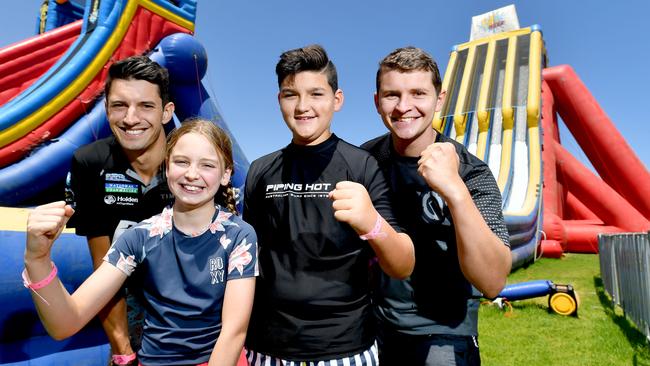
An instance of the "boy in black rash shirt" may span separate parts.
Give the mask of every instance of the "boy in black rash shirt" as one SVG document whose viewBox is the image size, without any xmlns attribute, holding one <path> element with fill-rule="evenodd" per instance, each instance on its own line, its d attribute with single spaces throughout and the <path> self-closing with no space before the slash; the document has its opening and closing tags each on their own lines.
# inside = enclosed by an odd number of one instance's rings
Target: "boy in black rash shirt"
<svg viewBox="0 0 650 366">
<path fill-rule="evenodd" d="M 253 365 L 279 365 L 286 361 L 302 362 L 362 360 L 362 364 L 376 364 L 377 353 L 369 291 L 368 262 L 376 256 L 382 269 L 391 276 L 403 278 L 410 274 L 414 265 L 413 247 L 410 237 L 394 230 L 395 223 L 390 206 L 388 185 L 379 169 L 376 161 L 370 154 L 339 139 L 329 131 L 333 114 L 343 105 L 343 93 L 338 87 L 335 67 L 321 46 L 313 45 L 283 53 L 276 67 L 279 89 L 278 99 L 283 117 L 293 136 L 292 141 L 287 147 L 258 159 L 251 164 L 247 178 L 244 205 L 244 219 L 252 224 L 258 234 L 260 275 L 256 287 L 255 302 L 246 344 L 248 361 Z"/>
<path fill-rule="evenodd" d="M 390 133 L 361 145 L 376 157 L 393 190 L 400 198 L 394 205 L 395 214 L 413 240 L 415 246 L 417 263 L 412 275 L 406 280 L 396 280 L 380 274 L 380 283 L 375 311 L 379 321 L 379 358 L 381 366 L 400 365 L 480 365 L 477 337 L 478 299 L 475 288 L 489 298 L 496 296 L 504 286 L 511 264 L 508 234 L 502 214 L 502 199 L 496 182 L 488 166 L 466 150 L 464 146 L 435 131 L 431 125 L 434 112 L 441 106 L 445 96 L 437 66 L 430 56 L 419 48 L 405 47 L 394 51 L 381 61 L 377 75 L 375 101 L 377 110 Z"/>
</svg>

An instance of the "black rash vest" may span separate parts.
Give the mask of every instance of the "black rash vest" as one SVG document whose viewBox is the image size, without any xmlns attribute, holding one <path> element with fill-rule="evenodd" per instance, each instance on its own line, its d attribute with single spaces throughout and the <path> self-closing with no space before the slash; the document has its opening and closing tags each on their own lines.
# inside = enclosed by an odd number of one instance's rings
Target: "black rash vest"
<svg viewBox="0 0 650 366">
<path fill-rule="evenodd" d="M 260 275 L 257 280 L 254 306 L 246 344 L 252 350 L 288 360 L 326 360 L 356 354 L 370 347 L 376 338 L 370 301 L 369 262 L 374 256 L 372 249 L 349 225 L 336 220 L 328 194 L 341 181 L 353 181 L 365 186 L 378 212 L 397 230 L 390 205 L 389 189 L 375 159 L 368 153 L 332 135 L 327 141 L 315 146 L 301 146 L 292 144 L 253 162 L 247 176 L 244 206 L 244 219 L 254 227 L 258 235 Z"/>
</svg>

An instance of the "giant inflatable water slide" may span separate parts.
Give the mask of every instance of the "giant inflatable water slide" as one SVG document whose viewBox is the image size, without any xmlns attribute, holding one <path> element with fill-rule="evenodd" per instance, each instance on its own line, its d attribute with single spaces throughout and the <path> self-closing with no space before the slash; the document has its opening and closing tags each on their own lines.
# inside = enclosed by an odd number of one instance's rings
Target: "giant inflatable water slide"
<svg viewBox="0 0 650 366">
<path fill-rule="evenodd" d="M 64 182 L 74 149 L 111 134 L 106 121 L 102 91 L 108 67 L 115 61 L 134 55 L 147 55 L 169 69 L 172 99 L 176 105 L 174 125 L 188 117 L 199 116 L 209 119 L 228 130 L 202 82 L 207 69 L 207 56 L 204 48 L 193 36 L 197 0 L 94 0 L 82 1 L 51 0 L 44 1 L 39 13 L 36 36 L 0 49 L 0 207 L 0 244 L 3 254 L 0 258 L 0 365 L 106 365 L 109 354 L 106 338 L 98 323 L 91 323 L 78 334 L 63 341 L 54 341 L 45 332 L 34 309 L 29 292 L 23 287 L 21 277 L 25 237 L 26 207 L 49 200 L 63 198 Z M 60 278 L 68 290 L 73 290 L 91 273 L 92 268 L 85 239 L 66 230 L 53 250 L 53 260 L 58 264 Z M 235 164 L 234 187 L 242 188 L 249 164 L 235 141 L 234 146 Z"/>
<path fill-rule="evenodd" d="M 625 232 L 643 232 L 650 229 L 650 174 L 572 69 L 568 65 L 548 67 L 545 47 L 540 27 L 533 26 L 495 34 L 455 46 L 451 52 L 442 87 L 447 93 L 444 106 L 434 117 L 433 128 L 464 144 L 468 150 L 488 164 L 502 193 L 504 215 L 510 236 L 514 268 L 530 263 L 540 255 L 558 257 L 564 252 L 598 253 L 597 235 L 602 233 Z M 558 115 L 560 116 L 598 173 L 593 173 L 562 147 L 558 127 Z"/>
</svg>

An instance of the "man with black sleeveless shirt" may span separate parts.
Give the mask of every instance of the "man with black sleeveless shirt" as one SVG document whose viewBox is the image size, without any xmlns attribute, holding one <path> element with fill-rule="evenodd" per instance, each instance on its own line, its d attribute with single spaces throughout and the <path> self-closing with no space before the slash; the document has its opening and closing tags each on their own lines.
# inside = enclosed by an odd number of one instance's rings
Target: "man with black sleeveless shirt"
<svg viewBox="0 0 650 366">
<path fill-rule="evenodd" d="M 400 223 L 414 241 L 417 262 L 413 274 L 403 282 L 381 274 L 375 311 L 379 322 L 380 365 L 480 365 L 477 337 L 478 305 L 479 290 L 487 298 L 495 297 L 504 286 L 511 264 L 508 233 L 503 220 L 501 195 L 495 180 L 487 165 L 469 153 L 464 146 L 435 131 L 431 126 L 434 112 L 441 106 L 445 96 L 436 63 L 426 52 L 412 46 L 393 51 L 383 59 L 377 72 L 375 102 L 377 110 L 390 133 L 361 145 L 376 157 L 396 196 L 394 211 Z"/>
<path fill-rule="evenodd" d="M 283 117 L 293 136 L 289 146 L 252 162 L 247 178 L 244 205 L 244 219 L 253 225 L 258 235 L 260 275 L 256 285 L 255 301 L 246 344 L 248 361 L 253 365 L 280 365 L 286 362 L 318 362 L 343 364 L 357 358 L 364 365 L 376 364 L 377 356 L 369 287 L 369 263 L 376 259 L 383 270 L 391 276 L 403 279 L 410 274 L 414 265 L 413 247 L 409 236 L 397 231 L 389 200 L 389 189 L 375 159 L 368 153 L 341 140 L 329 131 L 333 114 L 343 105 L 343 92 L 338 88 L 336 70 L 323 48 L 315 45 L 284 52 L 276 66 L 279 88 L 278 99 Z"/>
</svg>

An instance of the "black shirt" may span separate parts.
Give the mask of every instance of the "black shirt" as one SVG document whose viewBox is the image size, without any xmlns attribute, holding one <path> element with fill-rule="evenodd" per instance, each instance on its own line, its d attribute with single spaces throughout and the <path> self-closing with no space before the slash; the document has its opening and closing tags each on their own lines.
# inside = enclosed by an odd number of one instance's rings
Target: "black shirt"
<svg viewBox="0 0 650 366">
<path fill-rule="evenodd" d="M 148 185 L 143 184 L 141 179 L 130 165 L 122 149 L 113 136 L 110 136 L 79 148 L 74 153 L 67 181 L 66 201 L 75 206 L 75 213 L 66 226 L 76 228 L 76 234 L 89 237 L 108 236 L 112 242 L 113 235 L 143 220 L 160 213 L 165 206 L 171 203 L 172 197 L 165 180 L 162 168 Z"/>
<path fill-rule="evenodd" d="M 414 243 L 416 261 L 414 271 L 408 279 L 400 281 L 381 274 L 375 311 L 381 326 L 394 331 L 415 335 L 435 334 L 477 335 L 478 305 L 479 294 L 465 278 L 459 266 L 455 234 L 452 218 L 446 203 L 436 192 L 432 191 L 424 179 L 417 171 L 419 158 L 399 156 L 393 149 L 390 135 L 386 134 L 361 145 L 376 157 L 389 182 L 396 197 L 394 208 L 395 215 Z M 460 162 L 459 172 L 480 212 L 490 228 L 505 244 L 509 245 L 508 231 L 503 220 L 501 195 L 493 175 L 485 163 L 468 152 L 464 146 L 441 134 L 437 134 L 436 142 L 450 142 L 455 146 Z"/>
<path fill-rule="evenodd" d="M 361 352 L 372 345 L 375 338 L 369 292 L 369 260 L 375 256 L 368 243 L 360 239 L 358 235 L 348 224 L 336 221 L 328 194 L 338 182 L 346 180 L 360 183 L 365 186 L 377 211 L 391 224 L 395 224 L 389 202 L 389 189 L 375 159 L 366 152 L 333 136 L 317 146 L 302 146 L 291 144 L 283 149 L 263 157 L 253 162 L 248 173 L 244 206 L 244 219 L 254 227 L 258 235 L 260 275 L 257 282 L 254 306 L 246 344 L 252 350 L 289 360 L 323 360 L 343 357 Z"/>
</svg>

